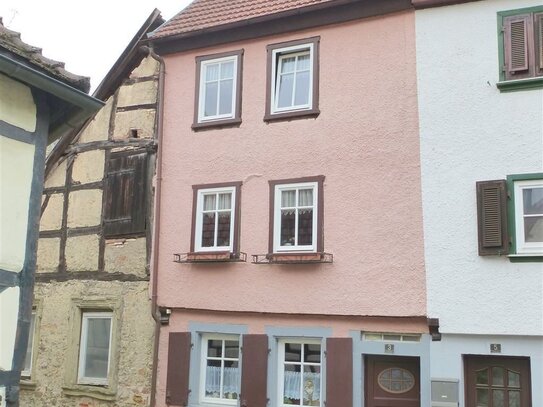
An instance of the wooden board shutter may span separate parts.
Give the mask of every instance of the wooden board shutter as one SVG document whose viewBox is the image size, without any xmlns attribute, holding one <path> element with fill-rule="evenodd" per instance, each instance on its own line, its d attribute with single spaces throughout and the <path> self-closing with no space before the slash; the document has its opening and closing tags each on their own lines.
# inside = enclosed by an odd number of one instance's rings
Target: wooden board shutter
<svg viewBox="0 0 543 407">
<path fill-rule="evenodd" d="M 505 62 L 505 79 L 509 80 L 525 78 L 533 75 L 533 70 L 530 61 L 533 56 L 534 47 L 533 46 L 533 30 L 532 17 L 529 13 L 522 15 L 504 17 L 504 40 Z"/>
<path fill-rule="evenodd" d="M 145 231 L 146 215 L 146 206 L 145 201 L 147 185 L 146 181 L 147 175 L 147 154 L 143 152 L 136 153 L 130 152 L 111 153 L 108 165 L 106 188 L 106 201 L 104 221 L 104 227 L 106 236 L 110 237 L 140 234 Z"/>
<path fill-rule="evenodd" d="M 477 192 L 478 235 L 479 245 L 479 255 L 483 256 L 488 255 L 494 255 L 507 254 L 509 247 L 509 240 L 507 226 L 507 192 L 505 179 L 492 181 L 477 182 L 476 186 Z"/>
<path fill-rule="evenodd" d="M 543 75 L 543 13 L 536 13 L 535 16 L 536 50 L 537 67 L 538 71 L 537 75 Z"/>
<path fill-rule="evenodd" d="M 169 334 L 168 357 L 166 393 L 166 404 L 172 406 L 180 406 L 184 407 L 188 405 L 189 391 L 189 373 L 191 345 L 191 336 L 190 332 L 175 332 Z"/>
<path fill-rule="evenodd" d="M 243 334 L 242 350 L 241 392 L 240 390 L 241 407 L 266 407 L 268 402 L 267 393 L 267 377 L 268 355 L 268 339 L 267 335 L 261 334 Z"/>
<path fill-rule="evenodd" d="M 353 347 L 352 338 L 327 338 L 326 345 L 326 407 L 344 407 L 353 405 Z"/>
</svg>

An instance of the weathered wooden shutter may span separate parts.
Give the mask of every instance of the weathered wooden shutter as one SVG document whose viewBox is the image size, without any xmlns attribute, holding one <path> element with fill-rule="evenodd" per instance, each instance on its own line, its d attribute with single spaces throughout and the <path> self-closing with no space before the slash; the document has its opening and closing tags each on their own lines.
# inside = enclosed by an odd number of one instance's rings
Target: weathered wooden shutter
<svg viewBox="0 0 543 407">
<path fill-rule="evenodd" d="M 477 192 L 478 233 L 479 247 L 479 255 L 483 256 L 488 255 L 494 255 L 507 254 L 509 247 L 509 240 L 507 226 L 507 192 L 505 179 L 492 181 L 477 182 L 476 186 Z"/>
<path fill-rule="evenodd" d="M 169 334 L 168 357 L 166 392 L 166 404 L 172 406 L 180 406 L 184 407 L 188 405 L 189 391 L 189 374 L 191 343 L 191 336 L 190 332 L 175 332 Z"/>
<path fill-rule="evenodd" d="M 351 338 L 328 338 L 326 342 L 326 407 L 344 407 L 353 405 L 353 346 Z"/>
<path fill-rule="evenodd" d="M 261 334 L 243 334 L 242 352 L 241 392 L 240 390 L 241 407 L 266 407 L 268 402 L 267 393 L 267 377 L 268 355 L 268 339 L 267 335 Z"/>
<path fill-rule="evenodd" d="M 130 152 L 116 152 L 111 154 L 108 164 L 106 188 L 106 201 L 104 221 L 105 234 L 109 237 L 120 236 L 143 233 L 145 229 L 146 217 L 146 206 L 145 202 L 147 185 L 146 181 L 147 175 L 147 154 L 143 152 L 136 153 Z"/>
<path fill-rule="evenodd" d="M 532 16 L 528 14 L 506 17 L 504 17 L 504 24 L 505 72 L 505 79 L 509 80 L 514 79 L 519 79 L 533 75 L 531 67 L 530 58 L 533 58 L 533 31 Z"/>
<path fill-rule="evenodd" d="M 537 63 L 538 75 L 543 75 L 543 13 L 536 13 L 535 16 L 536 50 L 536 57 Z"/>
</svg>

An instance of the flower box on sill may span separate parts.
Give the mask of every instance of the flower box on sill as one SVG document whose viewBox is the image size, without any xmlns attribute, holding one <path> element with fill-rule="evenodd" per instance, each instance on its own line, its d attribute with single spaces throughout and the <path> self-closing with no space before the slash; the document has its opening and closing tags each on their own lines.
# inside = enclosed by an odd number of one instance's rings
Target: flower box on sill
<svg viewBox="0 0 543 407">
<path fill-rule="evenodd" d="M 300 252 L 294 252 L 292 253 L 271 253 L 259 255 L 253 255 L 253 263 L 258 264 L 300 264 L 323 263 L 333 263 L 333 255 L 329 253 L 319 252 L 310 252 L 306 253 Z"/>
<path fill-rule="evenodd" d="M 174 262 L 181 263 L 205 263 L 228 262 L 245 262 L 248 254 L 241 252 L 237 253 L 227 252 L 222 251 L 220 252 L 196 252 L 180 253 L 174 254 Z"/>
</svg>

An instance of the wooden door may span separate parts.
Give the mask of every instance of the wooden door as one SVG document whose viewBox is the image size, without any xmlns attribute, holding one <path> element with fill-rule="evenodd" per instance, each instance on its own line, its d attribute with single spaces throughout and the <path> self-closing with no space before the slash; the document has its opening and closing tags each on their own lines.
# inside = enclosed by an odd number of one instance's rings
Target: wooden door
<svg viewBox="0 0 543 407">
<path fill-rule="evenodd" d="M 365 359 L 365 407 L 420 407 L 420 363 L 419 358 L 411 357 L 389 356 L 372 356 L 368 355 Z"/>
<path fill-rule="evenodd" d="M 464 363 L 466 386 L 466 407 L 531 407 L 531 391 L 530 362 L 529 358 L 474 356 L 464 356 Z"/>
</svg>

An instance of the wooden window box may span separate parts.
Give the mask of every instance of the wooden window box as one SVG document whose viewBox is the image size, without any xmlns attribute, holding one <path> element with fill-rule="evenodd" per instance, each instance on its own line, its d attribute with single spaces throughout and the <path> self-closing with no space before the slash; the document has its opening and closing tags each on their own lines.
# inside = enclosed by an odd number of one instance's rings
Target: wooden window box
<svg viewBox="0 0 543 407">
<path fill-rule="evenodd" d="M 223 252 L 189 252 L 187 253 L 182 253 L 174 254 L 174 262 L 181 263 L 204 263 L 227 262 L 245 262 L 247 257 L 246 253 L 240 252 L 241 253 Z"/>
<path fill-rule="evenodd" d="M 253 255 L 253 263 L 258 264 L 300 264 L 323 263 L 333 263 L 333 255 L 329 253 L 319 252 L 304 253 L 296 252 L 294 253 L 272 253 L 261 255 Z"/>
</svg>

